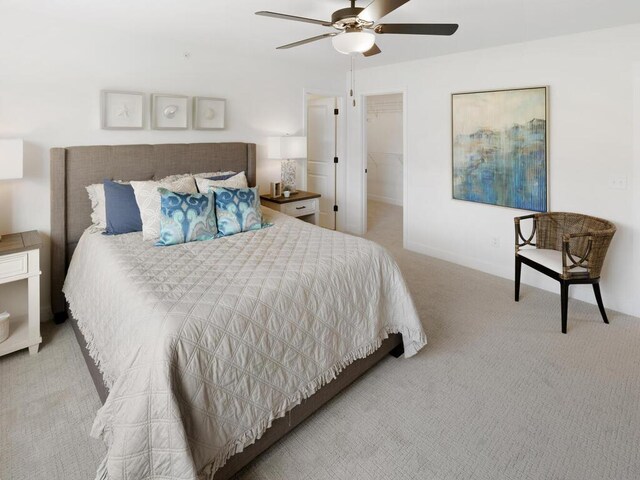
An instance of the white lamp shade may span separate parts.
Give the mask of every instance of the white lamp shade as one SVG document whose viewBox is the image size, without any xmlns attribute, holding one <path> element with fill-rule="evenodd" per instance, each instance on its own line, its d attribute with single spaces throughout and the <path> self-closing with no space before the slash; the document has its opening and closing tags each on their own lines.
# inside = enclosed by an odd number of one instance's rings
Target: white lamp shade
<svg viewBox="0 0 640 480">
<path fill-rule="evenodd" d="M 0 140 L 0 179 L 17 179 L 23 177 L 23 141 L 19 139 L 7 139 L 5 140 Z"/>
<path fill-rule="evenodd" d="M 286 136 L 284 137 L 269 137 L 267 145 L 268 149 L 268 157 L 271 159 L 286 159 L 307 158 L 307 141 L 306 137 L 300 136 Z"/>
<path fill-rule="evenodd" d="M 332 38 L 332 42 L 335 49 L 339 52 L 344 54 L 361 53 L 365 52 L 371 49 L 375 43 L 375 35 L 369 32 L 359 32 L 347 32 L 337 35 Z"/>
</svg>

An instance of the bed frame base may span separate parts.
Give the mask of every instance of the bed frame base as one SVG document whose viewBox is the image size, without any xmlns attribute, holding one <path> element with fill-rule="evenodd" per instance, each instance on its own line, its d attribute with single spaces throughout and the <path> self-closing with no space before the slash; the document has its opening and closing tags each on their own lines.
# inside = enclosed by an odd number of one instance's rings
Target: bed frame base
<svg viewBox="0 0 640 480">
<path fill-rule="evenodd" d="M 77 321 L 71 314 L 63 316 L 69 319 L 75 334 L 76 338 L 81 350 L 86 364 L 102 404 L 104 404 L 108 395 L 108 391 L 104 384 L 102 375 L 99 369 L 89 354 L 86 341 L 78 326 Z"/>
</svg>

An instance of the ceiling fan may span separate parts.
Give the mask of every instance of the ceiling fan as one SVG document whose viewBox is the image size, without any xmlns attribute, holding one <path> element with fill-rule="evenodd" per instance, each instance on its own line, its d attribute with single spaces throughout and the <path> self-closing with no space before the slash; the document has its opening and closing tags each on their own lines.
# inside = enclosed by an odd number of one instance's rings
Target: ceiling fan
<svg viewBox="0 0 640 480">
<path fill-rule="evenodd" d="M 278 47 L 276 49 L 288 49 L 323 39 L 332 37 L 333 46 L 339 52 L 345 54 L 361 53 L 366 57 L 381 53 L 380 48 L 376 45 L 374 32 L 378 34 L 442 35 L 449 36 L 456 32 L 458 24 L 379 24 L 378 21 L 410 0 L 374 0 L 366 7 L 355 7 L 356 0 L 350 0 L 351 7 L 340 9 L 333 13 L 330 21 L 325 21 L 267 11 L 256 12 L 257 15 L 308 23 L 334 28 L 337 32 L 327 33 Z"/>
</svg>

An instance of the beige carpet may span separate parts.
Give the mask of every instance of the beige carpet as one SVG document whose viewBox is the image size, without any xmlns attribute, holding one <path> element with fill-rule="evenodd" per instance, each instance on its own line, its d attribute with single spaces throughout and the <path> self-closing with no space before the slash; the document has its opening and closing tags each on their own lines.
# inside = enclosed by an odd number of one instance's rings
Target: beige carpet
<svg viewBox="0 0 640 480">
<path fill-rule="evenodd" d="M 513 302 L 513 282 L 401 250 L 401 209 L 371 202 L 368 237 L 386 245 L 396 257 L 409 284 L 429 338 L 429 345 L 412 360 L 388 358 L 256 461 L 240 475 L 240 479 L 344 480 L 359 479 L 471 479 L 476 480 L 521 479 L 632 480 L 640 477 L 640 320 L 610 312 L 611 326 L 602 324 L 596 306 L 571 300 L 568 336 L 560 333 L 559 296 L 523 285 L 520 304 Z M 87 480 L 91 476 L 104 448 L 87 437 L 98 402 L 69 325 L 44 330 L 47 343 L 36 358 L 23 352 L 0 359 L 0 476 L 1 480 L 37 479 Z"/>
<path fill-rule="evenodd" d="M 32 356 L 25 350 L 0 358 L 0 480 L 93 480 L 97 466 L 106 451 L 101 441 L 89 438 L 89 433 L 97 410 L 101 405 L 70 324 L 57 326 L 52 323 L 44 323 L 41 332 L 44 342 L 38 355 Z"/>
</svg>

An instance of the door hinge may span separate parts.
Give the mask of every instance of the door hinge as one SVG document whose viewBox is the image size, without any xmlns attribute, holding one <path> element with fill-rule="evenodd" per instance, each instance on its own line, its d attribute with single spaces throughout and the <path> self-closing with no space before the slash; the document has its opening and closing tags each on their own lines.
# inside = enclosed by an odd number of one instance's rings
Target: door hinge
<svg viewBox="0 0 640 480">
<path fill-rule="evenodd" d="M 339 157 L 334 157 L 334 162 L 336 165 L 339 161 Z"/>
<path fill-rule="evenodd" d="M 338 206 L 336 205 L 333 206 L 333 211 L 336 212 L 338 212 Z"/>
<path fill-rule="evenodd" d="M 368 169 L 365 169 L 365 174 L 369 173 L 368 172 Z"/>
<path fill-rule="evenodd" d="M 339 109 L 334 109 L 334 115 L 339 115 Z"/>
</svg>

